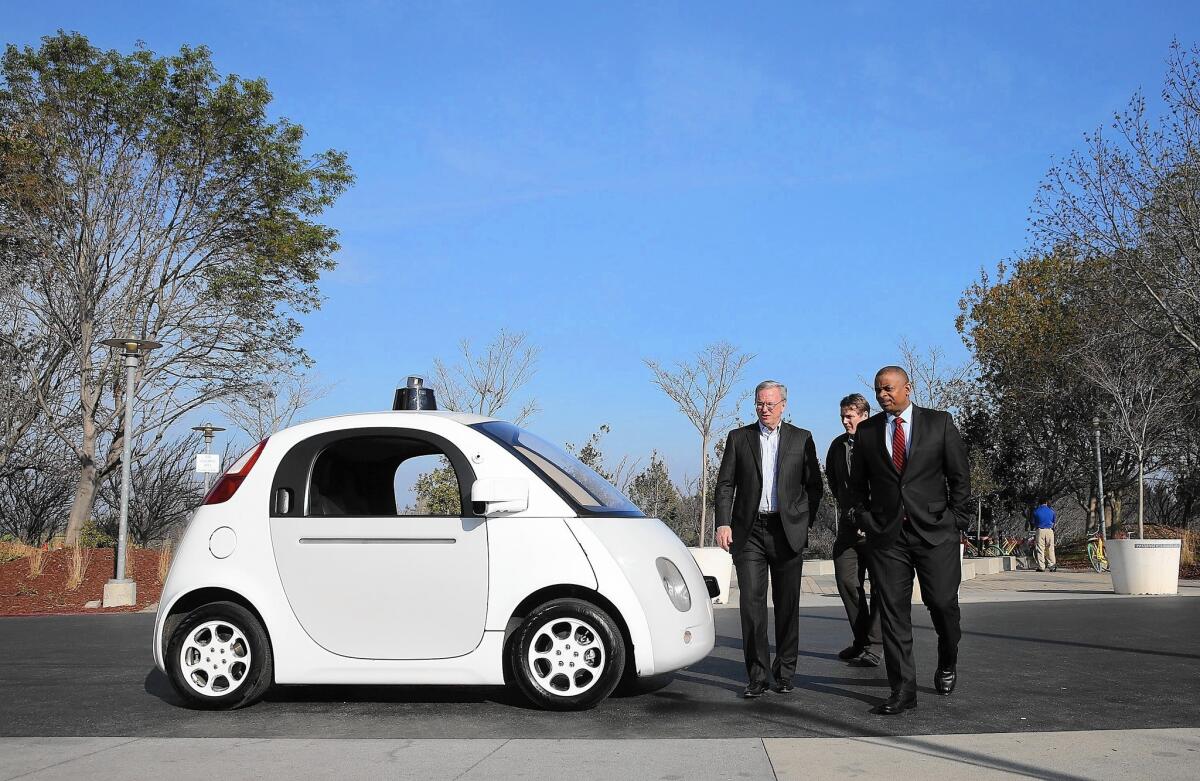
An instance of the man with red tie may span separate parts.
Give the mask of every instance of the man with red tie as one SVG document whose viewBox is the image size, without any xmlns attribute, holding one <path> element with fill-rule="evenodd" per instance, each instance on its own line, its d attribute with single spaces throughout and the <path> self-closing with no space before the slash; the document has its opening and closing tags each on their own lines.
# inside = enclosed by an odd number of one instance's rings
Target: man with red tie
<svg viewBox="0 0 1200 781">
<path fill-rule="evenodd" d="M 874 383 L 876 397 L 883 411 L 858 425 L 850 479 L 851 502 L 858 510 L 859 526 L 866 532 L 871 561 L 872 597 L 880 601 L 884 654 L 891 695 L 877 710 L 882 715 L 895 715 L 916 707 L 916 673 L 912 650 L 911 600 L 914 571 L 938 637 L 938 661 L 933 683 L 938 694 L 949 695 L 956 687 L 958 646 L 961 635 L 958 590 L 961 580 L 960 531 L 969 525 L 969 461 L 965 446 L 948 412 L 915 406 L 910 400 L 912 386 L 905 369 L 888 365 L 877 372 Z"/>
</svg>

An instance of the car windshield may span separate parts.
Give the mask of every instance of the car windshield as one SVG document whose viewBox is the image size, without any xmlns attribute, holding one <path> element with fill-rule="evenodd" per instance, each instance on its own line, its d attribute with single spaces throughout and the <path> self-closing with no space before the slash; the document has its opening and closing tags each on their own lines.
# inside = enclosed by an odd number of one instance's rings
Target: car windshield
<svg viewBox="0 0 1200 781">
<path fill-rule="evenodd" d="M 644 516 L 641 511 L 617 489 L 594 470 L 575 457 L 537 436 L 508 422 L 492 421 L 470 426 L 496 441 L 545 478 L 550 485 L 579 509 L 589 514 L 632 516 Z"/>
</svg>

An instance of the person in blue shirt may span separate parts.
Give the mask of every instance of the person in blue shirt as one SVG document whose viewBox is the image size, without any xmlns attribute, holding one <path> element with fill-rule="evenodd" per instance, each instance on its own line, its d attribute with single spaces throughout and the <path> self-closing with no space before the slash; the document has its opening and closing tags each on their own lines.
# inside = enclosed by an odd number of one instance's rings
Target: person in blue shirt
<svg viewBox="0 0 1200 781">
<path fill-rule="evenodd" d="M 1036 528 L 1036 538 L 1035 559 L 1037 571 L 1042 572 L 1048 570 L 1052 572 L 1057 570 L 1055 552 L 1055 536 L 1054 529 L 1056 521 L 1056 513 L 1049 505 L 1047 499 L 1042 499 L 1038 506 L 1033 510 L 1032 517 L 1033 524 Z"/>
</svg>

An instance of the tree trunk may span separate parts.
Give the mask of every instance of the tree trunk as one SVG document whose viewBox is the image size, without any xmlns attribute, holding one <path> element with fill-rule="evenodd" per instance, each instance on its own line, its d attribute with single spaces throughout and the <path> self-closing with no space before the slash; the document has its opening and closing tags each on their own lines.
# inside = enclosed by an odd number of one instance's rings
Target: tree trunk
<svg viewBox="0 0 1200 781">
<path fill-rule="evenodd" d="M 96 469 L 93 459 L 88 459 L 81 466 L 80 473 L 71 507 L 65 538 L 65 545 L 71 547 L 78 545 L 80 533 L 84 524 L 90 519 L 94 507 L 96 491 L 96 483 L 95 479 Z"/>
<path fill-rule="evenodd" d="M 1138 486 L 1139 490 L 1138 497 L 1138 521 L 1139 539 L 1144 539 L 1144 525 L 1143 521 L 1144 509 L 1144 463 L 1140 452 L 1139 451 L 1138 464 Z"/>
<path fill-rule="evenodd" d="M 700 483 L 701 489 L 700 533 L 698 547 L 704 547 L 706 538 L 707 496 L 707 486 L 708 482 L 707 465 L 707 453 L 708 435 L 702 435 L 701 481 Z"/>
</svg>

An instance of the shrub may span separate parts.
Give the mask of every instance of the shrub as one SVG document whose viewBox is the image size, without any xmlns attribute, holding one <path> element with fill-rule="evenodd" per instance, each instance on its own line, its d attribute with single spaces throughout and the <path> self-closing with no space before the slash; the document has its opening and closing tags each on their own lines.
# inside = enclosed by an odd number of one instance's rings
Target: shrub
<svg viewBox="0 0 1200 781">
<path fill-rule="evenodd" d="M 94 520 L 89 520 L 82 526 L 79 536 L 79 547 L 88 548 L 111 548 L 116 547 L 117 540 L 98 526 Z"/>
<path fill-rule="evenodd" d="M 44 562 L 43 549 L 36 547 L 31 547 L 29 554 L 29 579 L 34 579 L 38 577 L 42 574 L 44 567 Z"/>
</svg>

